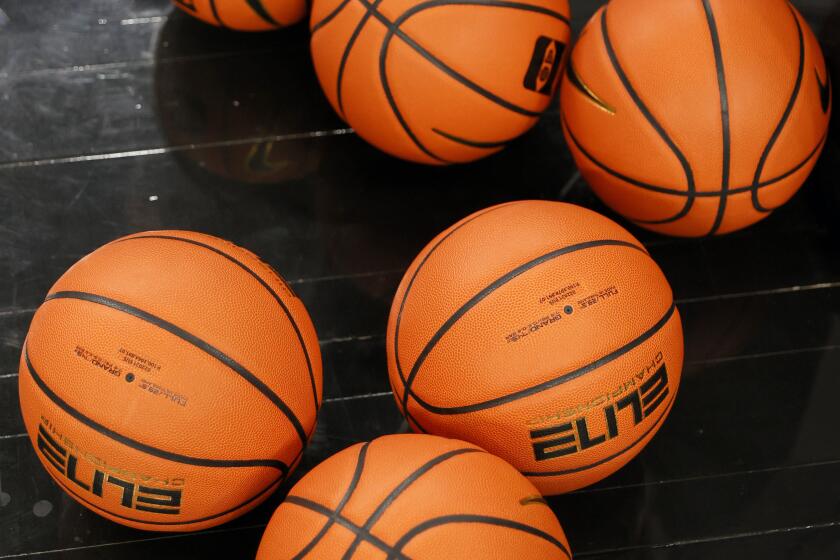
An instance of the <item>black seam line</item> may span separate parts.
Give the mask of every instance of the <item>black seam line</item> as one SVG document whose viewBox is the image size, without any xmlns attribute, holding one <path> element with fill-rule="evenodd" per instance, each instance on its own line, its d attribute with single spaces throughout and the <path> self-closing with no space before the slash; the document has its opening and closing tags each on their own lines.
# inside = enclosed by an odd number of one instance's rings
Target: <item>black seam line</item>
<svg viewBox="0 0 840 560">
<path fill-rule="evenodd" d="M 316 414 L 320 407 L 311 359 L 299 327 L 290 310 L 276 291 L 252 269 L 231 255 L 212 246 L 190 239 L 176 236 L 156 235 L 136 235 L 131 237 L 118 239 L 113 243 L 124 242 L 139 239 L 159 239 L 183 242 L 206 249 L 221 256 L 234 264 L 246 272 L 265 288 L 281 308 L 292 326 L 305 359 L 313 395 Z"/>
<path fill-rule="evenodd" d="M 504 0 L 433 0 L 415 6 L 405 12 L 393 22 L 387 18 L 377 10 L 373 10 L 373 14 L 388 30 L 380 50 L 380 81 L 392 111 L 403 129 L 418 149 L 430 157 L 442 163 L 453 163 L 436 155 L 423 144 L 409 126 L 397 105 L 389 84 L 386 67 L 388 48 L 394 35 L 398 36 L 410 47 L 440 70 L 468 88 L 489 100 L 514 112 L 535 118 L 542 113 L 526 110 L 504 100 L 472 82 L 446 65 L 412 39 L 399 28 L 407 19 L 424 10 L 434 7 L 450 5 L 475 5 L 517 9 L 539 13 L 559 19 L 568 26 L 570 21 L 561 14 L 545 8 Z M 360 0 L 367 8 L 371 6 L 368 0 Z"/>
<path fill-rule="evenodd" d="M 652 191 L 675 196 L 689 196 L 687 191 L 649 184 L 624 175 L 610 168 L 590 154 L 582 145 L 574 134 L 566 118 L 562 115 L 563 123 L 567 130 L 571 139 L 580 152 L 597 166 L 609 174 L 634 186 Z M 785 179 L 797 172 L 809 162 L 819 150 L 826 138 L 825 133 L 818 143 L 804 159 L 791 169 L 776 177 L 758 183 L 757 188 L 765 188 Z M 720 197 L 721 191 L 696 191 L 693 196 L 700 197 Z M 727 194 L 732 195 L 752 191 L 753 186 L 730 188 Z"/>
<path fill-rule="evenodd" d="M 261 0 L 245 0 L 249 7 L 262 19 L 267 23 L 271 24 L 277 27 L 281 27 L 283 25 L 275 20 L 267 10 L 262 4 Z"/>
<path fill-rule="evenodd" d="M 337 74 L 336 87 L 337 102 L 341 115 L 346 118 L 345 112 L 343 106 L 342 88 L 344 71 L 351 51 L 356 41 L 373 13 L 377 11 L 377 7 L 383 0 L 375 0 L 372 4 L 365 3 L 366 12 L 359 20 L 344 49 Z"/>
<path fill-rule="evenodd" d="M 502 148 L 516 138 L 513 138 L 500 141 L 478 141 L 466 139 L 449 133 L 433 127 L 432 131 L 441 136 L 456 143 L 471 147 L 483 149 L 493 149 Z"/>
<path fill-rule="evenodd" d="M 569 137 L 581 153 L 596 165 L 608 173 L 619 179 L 628 183 L 648 190 L 681 196 L 689 196 L 688 191 L 680 191 L 646 184 L 631 178 L 611 169 L 596 159 L 583 147 L 574 134 L 564 115 L 561 115 L 562 123 L 568 133 Z M 671 223 L 679 220 L 685 215 L 681 210 L 680 212 L 667 218 L 656 220 L 644 220 L 628 216 L 624 217 L 636 223 L 647 224 L 662 224 Z"/>
<path fill-rule="evenodd" d="M 693 171 L 688 160 L 645 104 L 630 82 L 619 61 L 609 37 L 607 21 L 607 7 L 604 7 L 601 18 L 601 29 L 606 51 L 614 69 L 624 87 L 642 114 L 667 145 L 678 160 L 682 167 L 686 176 L 687 184 L 686 202 L 683 208 L 668 220 L 675 221 L 687 215 L 693 205 L 696 189 Z"/>
<path fill-rule="evenodd" d="M 638 438 L 625 448 L 593 463 L 571 469 L 557 471 L 539 472 L 535 472 L 523 471 L 522 474 L 527 477 L 542 477 L 559 476 L 571 474 L 594 468 L 608 462 L 632 449 L 644 439 L 663 422 L 668 415 L 674 403 L 676 396 L 673 392 L 667 406 L 656 421 Z"/>
<path fill-rule="evenodd" d="M 139 519 L 121 515 L 106 509 L 92 502 L 71 489 L 69 485 L 66 484 L 56 476 L 52 476 L 53 480 L 57 483 L 67 492 L 80 501 L 95 509 L 106 513 L 111 516 L 126 520 L 149 525 L 162 526 L 178 526 L 199 523 L 219 518 L 232 513 L 248 505 L 261 497 L 283 481 L 283 476 L 281 475 L 258 493 L 247 500 L 223 512 L 214 515 L 192 520 L 180 521 L 152 521 L 143 519 Z"/>
<path fill-rule="evenodd" d="M 535 527 L 511 520 L 492 516 L 469 514 L 453 514 L 430 519 L 414 527 L 402 536 L 393 547 L 400 552 L 413 538 L 426 531 L 446 524 L 482 524 L 511 529 L 529 534 L 539 538 L 551 544 L 562 552 L 566 558 L 571 559 L 571 555 L 568 549 L 555 537 Z"/>
<path fill-rule="evenodd" d="M 717 79 L 719 88 L 723 141 L 722 169 L 721 192 L 717 215 L 708 236 L 714 235 L 719 229 L 724 218 L 729 188 L 729 181 L 731 157 L 731 144 L 729 106 L 724 65 L 720 39 L 712 8 L 709 0 L 702 0 L 711 36 L 715 60 Z"/>
<path fill-rule="evenodd" d="M 429 472 L 435 467 L 455 457 L 470 453 L 483 452 L 485 451 L 475 448 L 462 448 L 444 453 L 430 460 L 418 468 L 404 479 L 398 486 L 393 489 L 371 514 L 360 529 L 368 535 L 373 527 L 385 512 L 404 491 L 421 477 Z M 359 533 L 342 557 L 342 560 L 350 560 L 361 542 L 361 537 Z"/>
<path fill-rule="evenodd" d="M 310 33 L 313 34 L 335 18 L 345 7 L 349 4 L 350 0 L 342 0 L 340 4 L 331 12 L 326 16 L 318 22 L 312 26 Z"/>
<path fill-rule="evenodd" d="M 388 45 L 393 34 L 387 34 L 380 48 L 379 59 L 379 65 L 380 83 L 392 112 L 403 130 L 416 147 L 429 157 L 439 162 L 447 164 L 451 162 L 435 154 L 427 147 L 420 140 L 411 128 L 397 105 L 396 100 L 391 89 L 387 74 L 387 63 Z M 382 23 L 390 28 L 393 24 L 376 11 L 374 14 Z M 361 0 L 363 4 L 369 5 L 365 0 Z"/>
<path fill-rule="evenodd" d="M 274 404 L 287 418 L 297 433 L 304 447 L 308 438 L 298 418 L 285 402 L 260 379 L 243 366 L 213 346 L 175 325 L 147 312 L 127 304 L 99 295 L 74 291 L 64 291 L 50 294 L 46 298 L 46 302 L 62 299 L 70 299 L 84 301 L 108 307 L 135 317 L 160 328 L 191 344 L 216 359 L 241 376 Z"/>
<path fill-rule="evenodd" d="M 399 333 L 402 315 L 409 294 L 420 271 L 434 252 L 448 239 L 457 231 L 474 220 L 488 213 L 517 203 L 518 202 L 511 202 L 498 205 L 492 207 L 476 213 L 453 226 L 426 254 L 413 273 L 409 281 L 400 303 L 395 325 L 394 344 L 394 349 L 395 363 L 400 380 L 404 389 L 406 380 L 401 365 L 399 351 Z M 413 418 L 407 409 L 401 410 L 408 420 L 413 422 L 422 431 L 426 434 L 426 430 Z M 390 383 L 398 405 L 400 404 L 400 399 L 393 383 Z"/>
<path fill-rule="evenodd" d="M 506 0 L 432 0 L 416 5 L 404 12 L 392 22 L 377 10 L 373 14 L 389 29 L 383 42 L 383 48 L 387 51 L 387 45 L 395 34 L 420 55 L 449 76 L 481 96 L 513 112 L 530 117 L 539 117 L 543 112 L 526 109 L 506 100 L 484 88 L 457 72 L 431 53 L 400 29 L 407 20 L 419 13 L 435 7 L 448 6 L 476 6 L 506 8 L 537 13 L 548 16 L 561 21 L 568 26 L 568 19 L 558 12 L 537 6 Z M 360 0 L 363 4 L 370 5 L 368 0 Z"/>
<path fill-rule="evenodd" d="M 791 97 L 785 110 L 778 124 L 766 146 L 761 156 L 754 175 L 751 191 L 752 203 L 756 211 L 767 213 L 773 210 L 765 207 L 760 203 L 758 195 L 758 187 L 764 167 L 772 149 L 780 136 L 791 114 L 801 89 L 801 86 L 804 74 L 805 56 L 804 37 L 801 25 L 793 7 L 789 5 L 790 10 L 797 28 L 799 45 L 799 64 L 797 76 Z"/>
<path fill-rule="evenodd" d="M 352 478 L 347 490 L 334 511 L 335 515 L 329 517 L 325 524 L 319 532 L 299 553 L 294 556 L 292 560 L 302 560 L 322 539 L 336 521 L 336 516 L 340 515 L 359 483 L 364 466 L 367 450 L 370 444 L 369 442 L 365 442 L 360 448 Z"/>
<path fill-rule="evenodd" d="M 365 541 L 373 546 L 390 555 L 397 560 L 410 560 L 410 558 L 401 552 L 395 550 L 385 542 L 372 534 L 363 532 L 360 526 L 343 516 L 334 514 L 332 510 L 314 501 L 298 496 L 289 495 L 285 500 L 284 504 L 296 505 L 334 519 L 336 523 L 359 536 Z"/>
<path fill-rule="evenodd" d="M 285 475 L 289 473 L 289 468 L 284 462 L 274 459 L 226 460 L 194 457 L 175 453 L 156 448 L 115 432 L 91 419 L 59 397 L 45 382 L 37 373 L 30 360 L 28 352 L 28 344 L 24 346 L 24 358 L 29 374 L 44 394 L 54 403 L 69 415 L 103 435 L 126 446 L 145 453 L 174 462 L 198 466 L 222 468 L 233 467 L 262 467 L 275 468 Z"/>
<path fill-rule="evenodd" d="M 220 17 L 216 4 L 216 0 L 209 0 L 211 8 L 212 13 L 214 17 L 217 21 L 220 26 L 224 28 L 228 28 L 227 27 Z"/>
<path fill-rule="evenodd" d="M 411 386 L 419 372 L 420 368 L 429 354 L 441 339 L 463 315 L 495 291 L 527 271 L 556 258 L 582 250 L 601 247 L 616 247 L 627 248 L 639 251 L 647 256 L 647 252 L 641 247 L 629 242 L 608 239 L 585 242 L 561 248 L 542 255 L 510 271 L 493 282 L 464 303 L 435 333 L 420 353 L 412 368 L 406 381 L 402 400 L 404 409 L 408 409 L 407 405 L 409 396 L 414 396 L 418 403 L 428 410 L 449 410 L 431 406 L 419 400 L 411 391 Z"/>
<path fill-rule="evenodd" d="M 429 433 L 413 416 L 410 411 L 402 409 L 399 394 L 390 375 L 389 376 L 389 383 L 397 406 L 408 422 L 413 423 L 417 430 L 425 434 Z M 402 379 L 402 373 L 400 372 L 401 379 L 404 388 L 404 379 Z M 397 361 L 398 368 L 399 370 L 399 365 Z"/>
<path fill-rule="evenodd" d="M 512 402 L 524 397 L 561 385 L 587 374 L 611 362 L 632 350 L 656 334 L 669 322 L 676 310 L 676 304 L 672 303 L 661 319 L 650 328 L 635 339 L 607 355 L 587 365 L 534 386 L 475 404 L 452 407 L 441 407 L 429 404 L 412 392 L 413 399 L 423 408 L 433 413 L 443 415 L 452 415 L 463 414 L 491 408 Z"/>
</svg>

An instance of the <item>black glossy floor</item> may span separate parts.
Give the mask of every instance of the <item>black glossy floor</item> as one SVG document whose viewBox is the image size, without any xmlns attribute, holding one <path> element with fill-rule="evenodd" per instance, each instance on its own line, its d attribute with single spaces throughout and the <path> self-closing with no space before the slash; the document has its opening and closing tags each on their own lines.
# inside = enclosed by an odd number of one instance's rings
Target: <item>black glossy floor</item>
<svg viewBox="0 0 840 560">
<path fill-rule="evenodd" d="M 284 492 L 239 520 L 205 533 L 163 536 L 131 530 L 98 518 L 61 493 L 41 467 L 25 435 L 18 407 L 16 368 L 21 344 L 34 310 L 54 280 L 78 258 L 112 238 L 146 229 L 183 228 L 222 236 L 257 252 L 291 281 L 309 308 L 321 338 L 325 369 L 325 403 L 316 436 L 296 477 L 349 443 L 405 429 L 387 388 L 384 341 L 387 310 L 403 269 L 435 233 L 474 210 L 503 201 L 528 198 L 564 199 L 604 211 L 579 178 L 565 148 L 555 107 L 535 130 L 501 154 L 476 164 L 446 169 L 418 167 L 390 159 L 365 145 L 334 116 L 316 84 L 308 56 L 305 28 L 264 35 L 241 35 L 214 30 L 172 12 L 167 0 L 0 1 L 0 311 L 0 558 L 83 559 L 253 558 L 263 527 Z M 698 241 L 663 238 L 636 229 L 672 283 L 684 318 L 687 366 L 675 409 L 657 437 L 629 466 L 597 486 L 551 500 L 578 558 L 840 558 L 840 189 L 840 135 L 837 122 L 815 174 L 791 203 L 754 228 L 722 238 Z M 840 77 L 840 1 L 795 1 L 808 18 Z M 575 30 L 596 10 L 597 1 L 575 1 Z M 246 185 L 246 178 L 270 180 L 270 185 Z M 254 149 L 256 165 L 242 165 Z"/>
</svg>

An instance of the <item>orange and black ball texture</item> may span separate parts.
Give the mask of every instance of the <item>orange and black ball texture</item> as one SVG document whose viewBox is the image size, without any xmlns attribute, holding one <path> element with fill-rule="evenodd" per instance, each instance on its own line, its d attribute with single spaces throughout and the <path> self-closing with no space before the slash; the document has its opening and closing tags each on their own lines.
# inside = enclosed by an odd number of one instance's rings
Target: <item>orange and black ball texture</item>
<svg viewBox="0 0 840 560">
<path fill-rule="evenodd" d="M 267 31 L 285 27 L 300 21 L 306 16 L 308 7 L 307 0 L 173 0 L 175 5 L 191 15 L 208 23 L 217 26 L 242 31 Z"/>
<path fill-rule="evenodd" d="M 831 82 L 819 44 L 801 14 L 786 0 L 613 0 L 593 16 L 575 45 L 561 89 L 561 111 L 566 140 L 586 180 L 605 203 L 638 225 L 662 233 L 681 236 L 700 236 L 732 232 L 761 220 L 792 197 L 810 173 L 825 141 L 831 107 Z"/>
<path fill-rule="evenodd" d="M 425 435 L 404 434 L 387 436 L 349 447 L 329 458 L 309 472 L 289 493 L 270 521 L 260 545 L 256 560 L 339 560 L 349 558 L 360 560 L 408 559 L 429 560 L 493 559 L 498 560 L 571 560 L 569 546 L 558 520 L 532 484 L 506 462 L 466 442 Z"/>
<path fill-rule="evenodd" d="M 249 251 L 212 236 L 187 231 L 156 231 L 130 235 L 107 244 L 77 262 L 55 284 L 33 318 L 21 355 L 19 389 L 22 416 L 39 460 L 57 484 L 76 501 L 107 519 L 139 529 L 178 532 L 208 528 L 236 518 L 265 500 L 298 464 L 315 424 L 322 393 L 321 357 L 315 331 L 305 307 L 275 271 Z"/>
<path fill-rule="evenodd" d="M 570 32 L 568 0 L 315 0 L 311 17 L 311 47 L 318 78 L 335 111 L 369 143 L 397 157 L 428 164 L 442 164 L 473 161 L 501 150 L 506 144 L 529 129 L 548 105 L 559 79 Z"/>
<path fill-rule="evenodd" d="M 388 367 L 396 401 L 414 430 L 469 441 L 505 459 L 523 472 L 543 494 L 557 494 L 587 486 L 618 470 L 640 452 L 665 421 L 675 401 L 683 364 L 683 333 L 671 289 L 661 270 L 638 241 L 618 224 L 590 210 L 559 202 L 523 201 L 494 206 L 471 215 L 439 234 L 414 260 L 400 284 L 392 306 L 387 331 Z"/>
</svg>

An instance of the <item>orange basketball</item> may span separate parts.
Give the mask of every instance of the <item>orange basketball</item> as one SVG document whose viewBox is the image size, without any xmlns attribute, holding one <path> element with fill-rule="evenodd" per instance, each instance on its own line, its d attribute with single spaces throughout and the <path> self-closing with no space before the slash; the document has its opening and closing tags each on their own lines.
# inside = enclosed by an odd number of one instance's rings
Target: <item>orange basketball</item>
<svg viewBox="0 0 840 560">
<path fill-rule="evenodd" d="M 306 16 L 308 7 L 307 0 L 173 0 L 175 5 L 189 14 L 205 22 L 216 26 L 243 31 L 263 31 L 272 30 L 291 25 L 300 21 Z"/>
<path fill-rule="evenodd" d="M 517 466 L 545 495 L 566 492 L 594 483 L 619 469 L 640 451 L 660 427 L 672 407 L 680 379 L 683 357 L 682 327 L 667 280 L 641 244 L 623 228 L 597 213 L 561 202 L 525 201 L 494 206 L 465 218 L 436 237 L 411 264 L 398 289 L 388 323 L 387 345 L 390 380 L 398 404 L 414 430 L 471 441 Z"/>
<path fill-rule="evenodd" d="M 23 348 L 20 369 L 20 403 L 26 427 L 39 459 L 57 484 L 82 505 L 115 522 L 137 528 L 160 531 L 188 531 L 214 526 L 239 516 L 262 502 L 294 469 L 315 426 L 322 390 L 320 353 L 315 331 L 303 304 L 272 269 L 249 251 L 209 235 L 180 231 L 158 231 L 137 234 L 113 241 L 80 260 L 57 281 L 34 317 Z"/>
<path fill-rule="evenodd" d="M 316 71 L 323 89 L 337 113 L 368 142 L 394 156 L 421 163 L 444 164 L 476 160 L 501 150 L 506 144 L 532 127 L 549 103 L 558 81 L 570 32 L 568 0 L 314 0 L 311 18 L 311 46 Z"/>
<path fill-rule="evenodd" d="M 329 458 L 307 474 L 292 490 L 271 519 L 259 548 L 256 560 L 320 559 L 327 560 L 353 559 L 446 560 L 464 559 L 529 560 L 570 560 L 571 554 L 561 526 L 534 486 L 506 462 L 470 444 L 432 436 L 404 434 L 387 436 L 349 447 Z"/>
<path fill-rule="evenodd" d="M 613 0 L 595 14 L 577 41 L 561 89 L 561 113 L 567 143 L 585 179 L 604 202 L 637 225 L 662 233 L 681 236 L 699 236 L 732 232 L 761 220 L 792 197 L 812 170 L 825 141 L 831 107 L 831 85 L 821 50 L 807 23 L 788 1 L 779 0 Z"/>
</svg>

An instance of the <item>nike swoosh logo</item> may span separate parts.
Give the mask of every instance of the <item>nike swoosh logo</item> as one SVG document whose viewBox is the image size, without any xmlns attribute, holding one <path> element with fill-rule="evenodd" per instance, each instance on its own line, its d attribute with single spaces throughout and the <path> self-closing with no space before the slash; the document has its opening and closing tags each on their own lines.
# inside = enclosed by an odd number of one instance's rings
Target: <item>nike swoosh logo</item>
<svg viewBox="0 0 840 560">
<path fill-rule="evenodd" d="M 815 68 L 815 73 L 819 88 L 822 108 L 824 114 L 828 113 L 831 100 L 831 79 L 830 74 L 826 71 L 826 80 L 824 84 Z"/>
<path fill-rule="evenodd" d="M 585 84 L 575 70 L 570 59 L 567 65 L 567 75 L 573 87 L 577 89 L 600 109 L 612 115 L 616 114 L 616 110 L 597 95 L 594 92 L 590 87 Z"/>
</svg>

